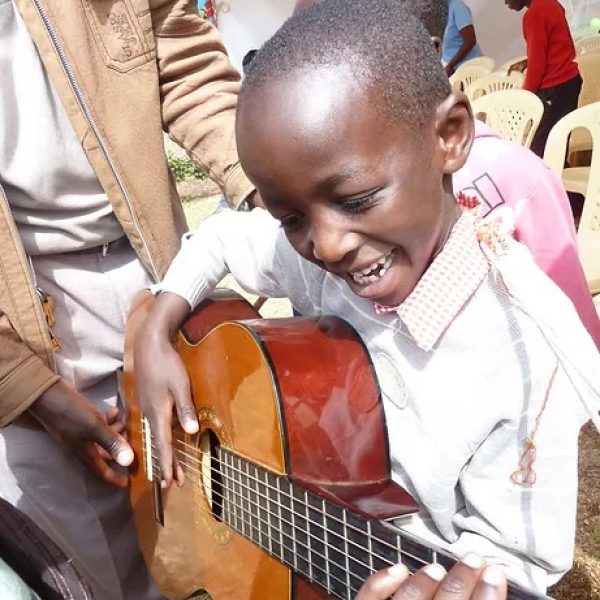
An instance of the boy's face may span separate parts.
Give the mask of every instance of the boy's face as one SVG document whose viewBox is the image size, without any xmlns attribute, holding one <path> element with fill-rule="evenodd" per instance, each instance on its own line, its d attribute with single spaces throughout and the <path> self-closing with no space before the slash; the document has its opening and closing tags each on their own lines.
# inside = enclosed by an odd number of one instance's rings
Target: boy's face
<svg viewBox="0 0 600 600">
<path fill-rule="evenodd" d="M 238 141 L 240 158 L 244 169 L 257 188 L 269 212 L 280 221 L 288 239 L 299 255 L 344 279 L 356 295 L 392 306 L 399 304 L 409 295 L 435 255 L 445 243 L 457 215 L 457 207 L 449 189 L 451 182 L 443 176 L 449 172 L 448 150 L 439 138 L 434 121 L 418 131 L 388 116 L 378 104 L 378 93 L 366 93 L 352 74 L 333 67 L 313 67 L 311 72 L 302 72 L 248 90 L 238 112 Z"/>
</svg>

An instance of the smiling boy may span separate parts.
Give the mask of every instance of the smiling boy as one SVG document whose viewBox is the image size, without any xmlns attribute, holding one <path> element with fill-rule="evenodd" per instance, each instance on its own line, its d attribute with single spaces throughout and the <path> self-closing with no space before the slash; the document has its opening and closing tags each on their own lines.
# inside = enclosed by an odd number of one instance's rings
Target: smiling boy
<svg viewBox="0 0 600 600">
<path fill-rule="evenodd" d="M 165 484 L 173 480 L 170 427 L 173 406 L 187 432 L 198 430 L 185 370 L 169 341 L 187 315 L 230 271 L 245 289 L 273 297 L 287 296 L 298 311 L 305 316 L 338 315 L 353 325 L 369 348 L 380 382 L 387 422 L 393 478 L 417 499 L 421 512 L 408 529 L 460 555 L 473 551 L 505 567 L 518 582 L 542 591 L 570 567 L 573 552 L 577 479 L 577 436 L 589 408 L 598 413 L 600 358 L 567 297 L 536 267 L 527 251 L 511 239 L 506 228 L 480 219 L 475 209 L 462 212 L 453 194 L 452 176 L 466 161 L 474 135 L 473 117 L 466 96 L 453 93 L 426 31 L 400 4 L 376 0 L 365 6 L 338 0 L 326 0 L 287 22 L 257 54 L 247 72 L 238 110 L 238 148 L 244 169 L 259 191 L 268 211 L 221 212 L 184 238 L 183 246 L 167 274 L 143 334 L 136 341 L 136 376 L 141 403 L 156 435 Z"/>
</svg>

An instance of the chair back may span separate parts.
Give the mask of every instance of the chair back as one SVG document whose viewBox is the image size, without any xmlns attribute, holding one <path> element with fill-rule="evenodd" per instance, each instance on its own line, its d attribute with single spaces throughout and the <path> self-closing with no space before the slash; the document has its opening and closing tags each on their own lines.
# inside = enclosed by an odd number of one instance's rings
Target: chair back
<svg viewBox="0 0 600 600">
<path fill-rule="evenodd" d="M 483 76 L 473 82 L 465 91 L 470 100 L 474 100 L 479 97 L 488 94 L 509 89 L 518 89 L 522 87 L 523 77 L 521 73 L 513 72 L 510 77 L 496 73 L 492 73 Z"/>
<path fill-rule="evenodd" d="M 462 92 L 477 79 L 489 73 L 487 67 L 480 65 L 475 65 L 473 66 L 461 66 L 456 71 L 449 79 L 453 90 L 458 92 Z"/>
<path fill-rule="evenodd" d="M 578 229 L 578 244 L 581 262 L 585 273 L 589 288 L 593 294 L 600 293 L 600 101 L 577 109 L 564 117 L 552 128 L 547 141 L 544 157 L 546 163 L 560 178 L 563 172 L 570 133 L 577 128 L 584 128 L 588 130 L 592 139 L 592 157 L 583 209 Z"/>
<path fill-rule="evenodd" d="M 507 61 L 497 68 L 495 72 L 506 75 L 510 67 L 515 64 L 527 59 L 527 55 L 522 55 Z"/>
<path fill-rule="evenodd" d="M 524 146 L 529 147 L 542 117 L 544 110 L 543 102 L 534 94 L 525 90 L 517 89 L 510 89 L 484 95 L 471 102 L 474 114 L 478 119 L 482 120 L 492 129 L 499 133 L 504 139 L 518 143 Z"/>
<path fill-rule="evenodd" d="M 600 34 L 593 34 L 581 38 L 575 42 L 575 48 L 578 56 L 585 54 L 589 52 L 594 52 L 600 50 Z"/>
<path fill-rule="evenodd" d="M 489 73 L 493 72 L 495 67 L 495 61 L 492 57 L 486 56 L 479 56 L 464 62 L 460 65 L 459 69 L 474 66 L 482 66 L 486 68 Z"/>
<path fill-rule="evenodd" d="M 582 89 L 579 98 L 578 106 L 581 107 L 596 102 L 600 102 L 600 51 L 588 52 L 578 57 L 577 61 L 583 81 Z"/>
</svg>

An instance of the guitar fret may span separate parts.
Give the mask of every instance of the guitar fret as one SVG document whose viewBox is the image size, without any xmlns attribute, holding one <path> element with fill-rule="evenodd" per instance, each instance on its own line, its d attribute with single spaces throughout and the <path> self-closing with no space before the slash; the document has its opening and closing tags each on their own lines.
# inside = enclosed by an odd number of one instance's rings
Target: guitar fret
<svg viewBox="0 0 600 600">
<path fill-rule="evenodd" d="M 347 599 L 352 600 L 351 588 L 350 573 L 350 568 L 348 546 L 347 516 L 347 512 L 344 508 L 343 512 L 344 550 L 346 570 Z"/>
<path fill-rule="evenodd" d="M 269 508 L 268 490 L 269 474 L 265 470 L 265 488 L 267 520 L 267 526 L 268 534 L 267 532 L 268 546 L 268 550 L 269 554 L 273 555 L 272 544 L 272 533 L 273 531 L 271 519 L 271 512 Z"/>
<path fill-rule="evenodd" d="M 329 561 L 329 539 L 327 527 L 327 504 L 325 500 L 322 500 L 322 520 L 323 524 L 322 529 L 324 533 L 325 561 L 325 584 L 328 595 L 331 593 L 331 575 Z"/>
<path fill-rule="evenodd" d="M 369 569 L 370 573 L 374 573 L 375 571 L 373 560 L 372 536 L 372 528 L 371 521 L 367 521 L 367 535 L 368 545 Z"/>
<path fill-rule="evenodd" d="M 304 502 L 306 522 L 308 554 L 308 568 L 309 566 L 308 574 L 309 580 L 313 582 L 313 565 L 312 548 L 310 530 L 310 516 L 308 504 L 308 493 L 306 490 L 304 493 Z"/>
<path fill-rule="evenodd" d="M 281 507 L 281 498 L 280 477 L 276 477 L 277 499 L 277 506 L 279 525 L 279 536 L 280 554 L 278 558 L 283 561 L 284 557 L 284 548 L 283 531 L 283 527 Z"/>
<path fill-rule="evenodd" d="M 259 486 L 260 484 L 259 473 L 258 468 L 254 465 L 254 479 L 256 499 L 258 518 L 258 544 L 261 549 L 264 549 L 263 536 L 263 520 L 262 515 L 264 508 L 261 503 L 263 497 L 263 493 Z"/>
<path fill-rule="evenodd" d="M 296 512 L 294 509 L 294 496 L 293 483 L 290 483 L 289 490 L 292 531 L 293 565 L 293 569 L 297 572 L 298 568 L 297 543 L 296 532 L 296 518 L 295 520 Z"/>
</svg>

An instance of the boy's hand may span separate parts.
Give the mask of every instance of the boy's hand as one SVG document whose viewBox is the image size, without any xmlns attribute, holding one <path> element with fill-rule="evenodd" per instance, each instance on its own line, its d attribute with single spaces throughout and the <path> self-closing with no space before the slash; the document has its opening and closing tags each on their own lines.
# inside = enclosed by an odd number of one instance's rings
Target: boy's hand
<svg viewBox="0 0 600 600">
<path fill-rule="evenodd" d="M 108 463 L 112 460 L 123 466 L 128 466 L 133 461 L 133 452 L 126 440 L 120 435 L 124 428 L 118 408 L 112 408 L 105 415 L 88 399 L 77 391 L 68 381 L 61 379 L 52 386 L 31 405 L 29 412 L 38 419 L 50 434 L 69 447 L 75 455 L 79 459 L 98 477 L 108 483 L 117 487 L 128 487 L 128 474 L 116 471 Z"/>
<path fill-rule="evenodd" d="M 172 437 L 172 427 L 173 415 L 175 411 L 182 428 L 189 434 L 197 433 L 199 427 L 194 406 L 191 400 L 189 379 L 183 362 L 171 343 L 171 339 L 190 311 L 187 301 L 174 294 L 160 293 L 134 343 L 134 367 L 136 384 L 141 410 L 149 422 L 157 450 L 163 487 L 169 487 L 174 478 L 178 485 L 182 485 L 184 481 L 183 472 L 173 454 Z"/>
<path fill-rule="evenodd" d="M 508 74 L 509 75 L 514 71 L 516 71 L 522 73 L 527 67 L 527 60 L 523 60 L 513 64 L 509 67 L 507 75 Z"/>
<path fill-rule="evenodd" d="M 411 576 L 406 568 L 400 564 L 374 574 L 367 580 L 358 593 L 354 600 L 385 600 L 391 597 L 394 600 L 505 600 L 507 596 L 506 580 L 500 568 L 493 566 L 486 566 L 479 557 L 469 554 L 447 573 L 438 565 L 429 564 Z"/>
</svg>

